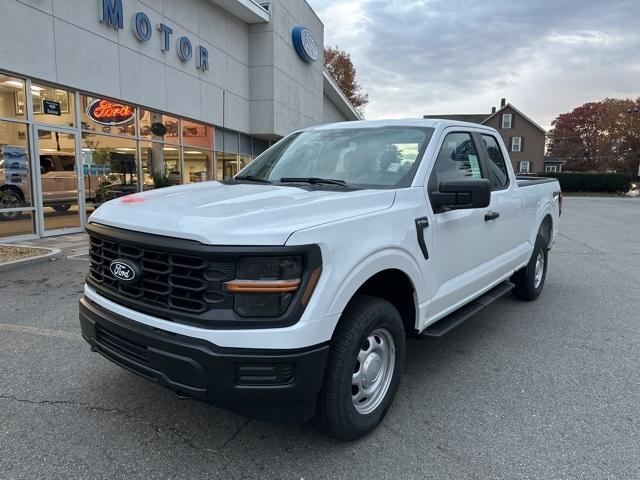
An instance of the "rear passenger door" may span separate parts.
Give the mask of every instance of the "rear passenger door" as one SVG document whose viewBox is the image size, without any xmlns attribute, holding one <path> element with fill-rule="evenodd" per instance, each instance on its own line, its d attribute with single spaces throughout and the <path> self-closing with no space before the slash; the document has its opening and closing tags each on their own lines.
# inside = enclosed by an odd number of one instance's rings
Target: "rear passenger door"
<svg viewBox="0 0 640 480">
<path fill-rule="evenodd" d="M 510 269 L 514 269 L 521 260 L 522 253 L 528 251 L 527 242 L 528 229 L 523 200 L 522 196 L 518 189 L 516 182 L 507 166 L 508 158 L 496 134 L 489 132 L 480 132 L 475 135 L 479 139 L 480 153 L 487 168 L 492 185 L 492 204 L 495 210 L 500 216 L 496 221 L 500 234 L 498 239 L 497 250 L 500 260 L 498 267 L 506 275 Z"/>
<path fill-rule="evenodd" d="M 493 198 L 489 207 L 443 211 L 433 211 L 434 222 L 429 228 L 432 232 L 433 252 L 431 256 L 432 266 L 432 279 L 434 290 L 429 316 L 429 324 L 449 313 L 479 294 L 484 289 L 498 278 L 493 264 L 494 260 L 500 253 L 500 231 L 496 220 L 492 219 L 491 213 L 495 211 L 496 206 Z M 481 159 L 479 152 L 479 138 L 474 132 L 461 129 L 446 129 L 439 142 L 438 153 L 428 178 L 427 194 L 438 190 L 439 183 L 445 181 L 491 178 L 488 168 Z"/>
</svg>

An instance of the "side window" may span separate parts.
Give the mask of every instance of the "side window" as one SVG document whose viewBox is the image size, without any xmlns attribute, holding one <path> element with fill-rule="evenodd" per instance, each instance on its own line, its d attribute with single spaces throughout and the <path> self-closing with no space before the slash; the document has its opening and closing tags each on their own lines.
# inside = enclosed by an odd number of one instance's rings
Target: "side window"
<svg viewBox="0 0 640 480">
<path fill-rule="evenodd" d="M 75 167 L 75 157 L 71 156 L 60 156 L 59 158 L 62 168 L 63 171 L 74 171 Z"/>
<path fill-rule="evenodd" d="M 435 189 L 442 181 L 452 181 L 470 179 L 477 179 L 486 178 L 482 172 L 477 150 L 470 133 L 457 132 L 448 134 L 445 139 L 436 159 L 432 173 L 429 181 L 430 189 Z"/>
<path fill-rule="evenodd" d="M 487 150 L 489 163 L 489 168 L 491 171 L 491 175 L 493 178 L 494 190 L 502 189 L 507 187 L 509 183 L 508 169 L 507 169 L 505 160 L 501 148 L 494 136 L 483 134 L 482 137 Z"/>
<path fill-rule="evenodd" d="M 40 163 L 41 173 L 45 173 L 43 174 L 49 173 L 56 170 L 55 169 L 53 160 L 51 156 L 42 156 L 41 154 L 40 159 Z"/>
</svg>

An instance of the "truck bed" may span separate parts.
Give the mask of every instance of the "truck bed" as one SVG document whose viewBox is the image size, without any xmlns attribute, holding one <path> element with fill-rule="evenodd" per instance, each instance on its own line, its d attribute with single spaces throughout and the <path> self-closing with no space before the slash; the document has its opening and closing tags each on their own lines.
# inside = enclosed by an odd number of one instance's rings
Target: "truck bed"
<svg viewBox="0 0 640 480">
<path fill-rule="evenodd" d="M 557 181 L 557 179 L 550 177 L 523 176 L 515 176 L 519 187 L 524 187 L 541 184 L 547 183 L 551 183 Z"/>
</svg>

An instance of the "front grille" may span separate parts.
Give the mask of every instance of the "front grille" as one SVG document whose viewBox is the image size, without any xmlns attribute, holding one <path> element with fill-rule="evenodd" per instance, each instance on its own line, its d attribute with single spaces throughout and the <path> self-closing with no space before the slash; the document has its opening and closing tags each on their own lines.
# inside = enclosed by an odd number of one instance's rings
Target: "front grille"
<svg viewBox="0 0 640 480">
<path fill-rule="evenodd" d="M 107 297 L 114 296 L 123 297 L 135 303 L 135 308 L 145 311 L 144 306 L 159 308 L 166 311 L 168 318 L 172 312 L 194 315 L 202 314 L 213 309 L 233 309 L 233 295 L 223 290 L 224 283 L 235 278 L 235 258 L 212 258 L 203 254 L 174 253 L 166 249 L 115 239 L 90 234 L 90 269 L 89 278 L 97 289 Z M 117 259 L 124 259 L 133 261 L 141 268 L 142 280 L 137 284 L 129 284 L 116 280 L 110 270 L 111 263 Z"/>
</svg>

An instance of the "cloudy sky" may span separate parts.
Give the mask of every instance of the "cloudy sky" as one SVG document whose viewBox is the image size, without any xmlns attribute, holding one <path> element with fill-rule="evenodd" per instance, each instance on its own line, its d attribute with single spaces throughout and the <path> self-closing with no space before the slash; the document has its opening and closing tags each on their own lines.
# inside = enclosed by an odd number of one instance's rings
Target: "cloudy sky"
<svg viewBox="0 0 640 480">
<path fill-rule="evenodd" d="M 325 45 L 337 46 L 351 53 L 359 80 L 371 99 L 365 115 L 370 119 L 384 118 L 420 117 L 424 114 L 489 112 L 503 97 L 546 128 L 557 115 L 589 101 L 612 97 L 640 97 L 640 0 L 308 0 L 325 24 Z"/>
</svg>

